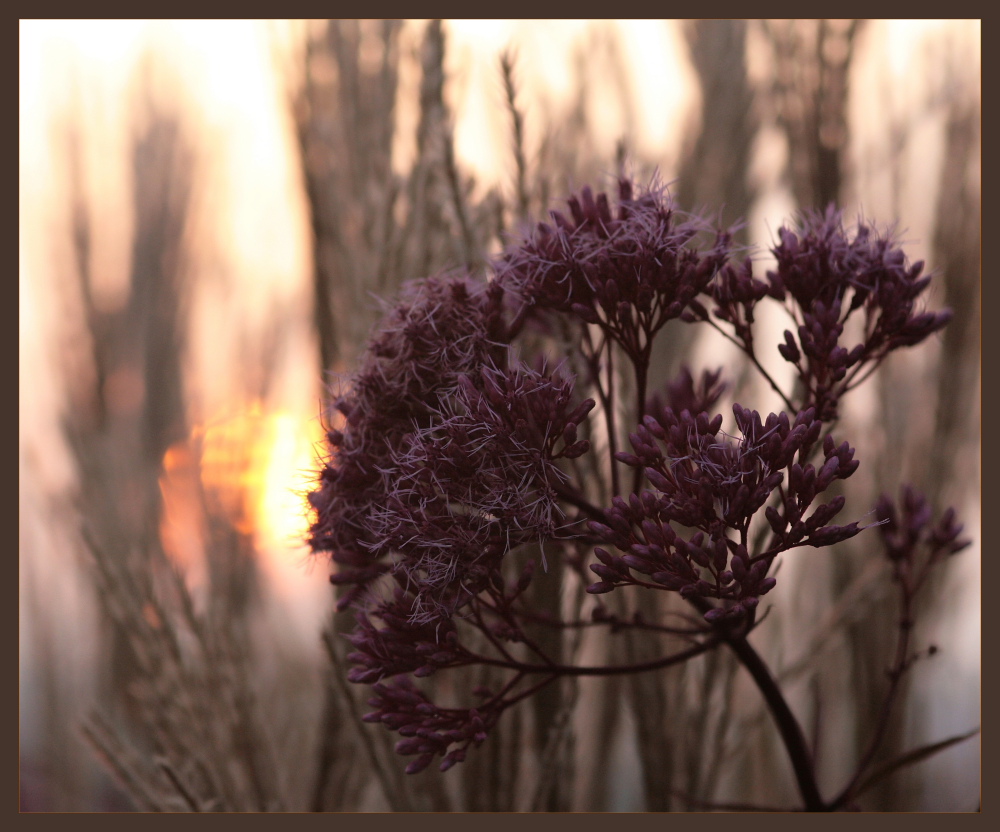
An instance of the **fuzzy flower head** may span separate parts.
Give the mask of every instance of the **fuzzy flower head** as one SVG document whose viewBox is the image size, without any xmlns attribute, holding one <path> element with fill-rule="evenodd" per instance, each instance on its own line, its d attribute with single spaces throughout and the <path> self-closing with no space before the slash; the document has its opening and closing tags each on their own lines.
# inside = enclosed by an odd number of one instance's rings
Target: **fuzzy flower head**
<svg viewBox="0 0 1000 832">
<path fill-rule="evenodd" d="M 799 547 L 828 547 L 861 532 L 857 523 L 835 523 L 846 501 L 834 486 L 858 469 L 854 448 L 830 434 L 840 398 L 894 349 L 917 343 L 943 327 L 950 315 L 917 309 L 928 282 L 919 263 L 910 267 L 893 239 L 864 225 L 847 232 L 837 211 L 805 215 L 797 228 L 780 230 L 775 269 L 759 280 L 749 258 L 737 263 L 730 236 L 677 209 L 662 186 L 640 192 L 623 179 L 615 200 L 585 188 L 496 259 L 492 281 L 442 275 L 408 284 L 372 336 L 359 367 L 336 400 L 327 435 L 329 452 L 311 499 L 311 548 L 332 558 L 340 608 L 354 607 L 348 680 L 372 686 L 372 711 L 363 718 L 400 733 L 396 751 L 412 759 L 406 771 L 416 773 L 436 761 L 446 771 L 484 741 L 503 711 L 567 674 L 623 669 L 580 667 L 548 648 L 552 637 L 584 623 L 619 630 L 632 626 L 600 606 L 590 622 L 568 617 L 559 596 L 527 591 L 549 566 L 547 557 L 583 576 L 588 568 L 599 579 L 586 590 L 597 596 L 623 587 L 677 592 L 706 619 L 682 633 L 695 641 L 694 649 L 655 661 L 662 668 L 710 648 L 733 621 L 750 628 L 761 598 L 777 584 L 771 569 L 780 554 Z M 735 343 L 780 395 L 787 410 L 767 415 L 735 403 L 730 434 L 717 407 L 725 387 L 721 370 L 682 373 L 658 392 L 648 395 L 653 339 L 669 321 L 710 325 Z M 877 510 L 883 540 L 899 581 L 919 585 L 924 565 L 963 547 L 953 512 L 932 525 L 925 500 L 909 490 L 898 504 L 882 497 Z M 786 395 L 758 360 L 754 340 L 756 307 L 783 301 L 796 323 L 779 349 L 798 374 L 795 394 Z M 476 666 L 490 668 L 489 684 L 463 703 L 461 686 L 439 684 L 438 674 Z M 680 634 L 675 627 L 636 620 L 634 625 Z M 859 343 L 843 343 L 856 329 Z"/>
<path fill-rule="evenodd" d="M 321 472 L 319 486 L 309 497 L 315 516 L 309 543 L 315 552 L 328 552 L 339 567 L 332 581 L 360 589 L 390 568 L 384 553 L 384 534 L 378 519 L 385 510 L 386 495 L 393 492 L 402 445 L 413 433 L 434 423 L 444 400 L 452 395 L 461 374 L 478 371 L 485 363 L 506 353 L 502 290 L 493 283 L 485 286 L 463 277 L 439 277 L 406 286 L 400 300 L 374 334 L 360 368 L 345 391 L 333 403 L 342 424 L 327 433 L 331 455 Z M 357 592 L 348 592 L 339 600 L 343 607 L 358 597 Z"/>
<path fill-rule="evenodd" d="M 523 301 L 522 315 L 533 311 L 565 313 L 600 328 L 631 356 L 641 355 L 657 331 L 670 320 L 680 318 L 709 284 L 730 255 L 730 237 L 720 232 L 708 246 L 698 244 L 709 230 L 705 221 L 680 213 L 663 187 L 654 187 L 636 196 L 631 181 L 620 181 L 617 205 L 613 208 L 606 194 L 593 195 L 589 187 L 567 201 L 569 215 L 553 210 L 550 223 L 539 223 L 521 244 L 508 249 L 496 266 L 498 282 Z"/>
<path fill-rule="evenodd" d="M 934 524 L 931 507 L 925 496 L 908 484 L 902 489 L 900 500 L 894 501 L 886 494 L 881 495 L 877 503 L 876 512 L 879 522 L 879 531 L 887 557 L 895 562 L 912 560 L 923 551 L 930 561 L 936 561 L 956 553 L 970 545 L 970 541 L 961 538 L 963 527 L 957 522 L 954 510 L 950 508 Z"/>
<path fill-rule="evenodd" d="M 442 759 L 439 769 L 445 771 L 465 759 L 468 749 L 482 744 L 499 716 L 500 709 L 487 700 L 481 708 L 444 708 L 435 704 L 412 683 L 405 676 L 390 683 L 378 683 L 373 686 L 374 696 L 368 701 L 374 710 L 362 717 L 365 722 L 383 724 L 396 731 L 403 737 L 394 747 L 398 754 L 416 757 L 406 768 L 406 773 L 414 774 L 427 768 L 439 755 Z"/>
<path fill-rule="evenodd" d="M 653 585 L 691 597 L 696 595 L 735 603 L 708 612 L 707 618 L 738 617 L 752 609 L 776 581 L 766 575 L 776 554 L 799 545 L 825 546 L 857 534 L 857 523 L 837 527 L 828 524 L 844 505 L 843 497 L 819 506 L 806 519 L 805 514 L 815 499 L 837 479 L 847 479 L 858 467 L 847 442 L 838 447 L 829 436 L 823 443 L 825 462 L 820 469 L 795 461 L 806 458 L 819 436 L 821 426 L 810 410 L 791 423 L 786 414 L 770 414 L 763 423 L 758 413 L 736 405 L 734 413 L 742 438 L 721 434 L 722 417 L 665 408 L 659 416 L 647 416 L 630 438 L 635 453 L 619 452 L 618 459 L 630 467 L 641 468 L 655 489 L 632 495 L 627 501 L 617 496 L 607 514 L 608 524 L 593 522 L 589 526 L 601 540 L 626 553 L 619 557 L 598 549 L 599 563 L 590 567 L 602 580 L 587 590 L 596 595 L 627 584 Z M 787 476 L 789 480 L 783 490 L 784 514 L 769 506 L 767 516 L 773 532 L 772 543 L 764 552 L 750 554 L 747 544 L 751 522 Z M 687 538 L 677 528 L 697 530 Z M 635 572 L 650 577 L 636 580 Z"/>
<path fill-rule="evenodd" d="M 391 478 L 387 479 L 382 508 L 372 513 L 373 550 L 395 552 L 394 570 L 403 574 L 417 597 L 413 613 L 419 619 L 451 614 L 466 601 L 482 590 L 498 571 L 503 557 L 512 549 L 529 542 L 543 543 L 555 536 L 563 518 L 556 491 L 566 477 L 555 462 L 562 458 L 573 458 L 587 451 L 590 443 L 576 438 L 577 427 L 595 403 L 591 400 L 573 402 L 573 380 L 515 364 L 506 370 L 484 365 L 476 375 L 462 375 L 427 424 L 404 436 L 392 455 Z"/>
<path fill-rule="evenodd" d="M 769 294 L 776 299 L 789 301 L 791 311 L 798 321 L 796 332 L 786 331 L 779 350 L 786 361 L 794 364 L 822 420 L 836 418 L 838 398 L 851 388 L 865 366 L 879 363 L 894 349 L 915 345 L 942 329 L 951 318 L 951 311 L 922 311 L 920 301 L 932 277 L 923 274 L 922 261 L 911 265 L 891 234 L 882 234 L 863 222 L 852 232 L 844 228 L 842 213 L 831 206 L 825 213 L 805 212 L 797 229 L 780 228 L 778 245 L 772 250 L 777 262 L 776 270 L 768 272 Z M 862 316 L 862 335 L 859 343 L 844 343 L 846 323 L 856 312 Z"/>
</svg>

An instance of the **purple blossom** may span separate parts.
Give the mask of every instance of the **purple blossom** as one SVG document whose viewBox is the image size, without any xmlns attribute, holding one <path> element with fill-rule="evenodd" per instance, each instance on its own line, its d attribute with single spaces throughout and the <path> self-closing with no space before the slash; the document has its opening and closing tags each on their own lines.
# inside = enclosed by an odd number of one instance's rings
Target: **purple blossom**
<svg viewBox="0 0 1000 832">
<path fill-rule="evenodd" d="M 631 181 L 620 180 L 616 211 L 605 194 L 594 195 L 588 187 L 568 201 L 569 216 L 553 210 L 550 223 L 539 223 L 522 243 L 508 248 L 497 265 L 497 281 L 523 301 L 522 315 L 535 310 L 567 314 L 599 327 L 633 358 L 644 353 L 655 334 L 670 320 L 680 318 L 718 273 L 731 253 L 730 235 L 719 231 L 707 247 L 700 241 L 710 231 L 705 221 L 678 211 L 663 186 L 652 187 L 636 197 Z"/>
<path fill-rule="evenodd" d="M 422 619 L 451 614 L 493 580 L 507 551 L 528 542 L 542 542 L 556 537 L 564 516 L 557 499 L 557 488 L 566 478 L 556 463 L 559 458 L 578 456 L 589 449 L 589 441 L 576 439 L 577 427 L 595 403 L 590 399 L 574 406 L 572 381 L 517 365 L 506 370 L 484 365 L 474 377 L 462 374 L 427 424 L 402 437 L 393 454 L 381 508 L 372 512 L 373 550 L 397 552 L 393 569 L 403 574 L 416 595 L 412 615 Z"/>
<path fill-rule="evenodd" d="M 403 755 L 419 755 L 406 768 L 406 773 L 414 774 L 428 767 L 436 756 L 444 757 L 439 767 L 442 772 L 464 760 L 469 746 L 480 746 L 499 717 L 499 709 L 488 704 L 483 708 L 443 708 L 434 704 L 406 678 L 402 677 L 389 684 L 374 684 L 373 689 L 374 695 L 368 702 L 375 709 L 362 718 L 367 722 L 379 722 L 394 730 L 404 738 L 396 744 L 396 752 Z"/>
<path fill-rule="evenodd" d="M 484 364 L 506 351 L 502 290 L 494 284 L 480 285 L 466 278 L 434 278 L 407 286 L 398 305 L 388 315 L 371 340 L 362 365 L 334 406 L 344 424 L 327 432 L 331 456 L 321 473 L 319 487 L 308 497 L 315 514 L 309 542 L 314 551 L 329 552 L 339 568 L 332 580 L 340 585 L 354 585 L 358 591 L 389 569 L 388 562 L 377 558 L 385 552 L 381 518 L 389 485 L 392 481 L 401 442 L 416 429 L 430 424 L 445 398 L 452 395 L 461 374 L 478 373 Z M 340 596 L 342 608 L 358 597 L 357 591 Z"/>
<path fill-rule="evenodd" d="M 650 576 L 651 583 L 688 597 L 698 596 L 741 602 L 727 613 L 732 617 L 753 608 L 760 596 L 774 587 L 774 579 L 765 576 L 776 554 L 799 545 L 831 545 L 859 532 L 856 522 L 843 527 L 828 525 L 845 504 L 842 497 L 817 507 L 806 519 L 806 510 L 835 480 L 848 478 L 859 466 L 846 442 L 837 447 L 829 435 L 823 445 L 825 461 L 819 470 L 805 462 L 819 436 L 821 425 L 811 410 L 801 413 L 792 425 L 785 414 L 770 414 L 763 424 L 758 413 L 735 404 L 733 411 L 742 437 L 738 439 L 721 433 L 723 417 L 664 408 L 659 417 L 648 416 L 630 437 L 634 453 L 620 452 L 617 458 L 628 466 L 642 469 L 655 490 L 616 499 L 606 513 L 607 523 L 590 523 L 590 528 L 602 542 L 610 544 L 627 554 L 616 559 L 602 549 L 591 570 L 603 580 L 589 591 L 600 594 L 618 585 L 635 584 L 634 572 Z M 751 522 L 785 479 L 786 470 L 789 479 L 782 493 L 783 511 L 768 506 L 767 517 L 773 532 L 772 541 L 764 551 L 751 556 L 747 546 Z M 682 536 L 674 526 L 697 530 L 689 539 Z M 714 612 L 707 616 L 711 621 L 722 613 Z"/>
<path fill-rule="evenodd" d="M 682 366 L 679 375 L 666 386 L 665 399 L 658 393 L 654 393 L 646 404 L 645 412 L 650 413 L 662 412 L 666 406 L 678 413 L 686 410 L 692 413 L 711 412 L 728 386 L 722 379 L 722 367 L 713 371 L 703 370 L 697 382 L 687 366 Z"/>
<path fill-rule="evenodd" d="M 483 742 L 503 711 L 565 674 L 630 671 L 562 665 L 531 636 L 539 628 L 585 626 L 534 604 L 531 582 L 548 579 L 546 558 L 559 558 L 569 570 L 598 576 L 587 592 L 666 590 L 687 599 L 705 618 L 681 633 L 697 642 L 690 656 L 754 627 L 759 599 L 777 585 L 770 571 L 777 555 L 799 547 L 830 547 L 863 531 L 857 522 L 835 523 L 847 500 L 833 487 L 857 471 L 854 447 L 831 434 L 840 399 L 894 349 L 915 344 L 945 325 L 949 315 L 916 309 L 928 282 L 891 239 L 863 225 L 847 233 L 838 212 L 804 215 L 798 230 L 780 229 L 776 270 L 759 280 L 748 257 L 737 262 L 729 235 L 677 210 L 661 186 L 638 193 L 623 179 L 615 203 L 586 189 L 497 258 L 493 281 L 445 275 L 409 284 L 372 337 L 359 368 L 335 399 L 327 434 L 329 453 L 309 501 L 315 513 L 309 544 L 332 559 L 340 608 L 355 607 L 349 680 L 374 686 L 367 720 L 397 731 L 412 774 L 440 758 L 445 771 Z M 757 305 L 783 301 L 796 321 L 778 350 L 797 369 L 798 391 L 782 397 L 787 409 L 763 418 L 756 410 L 734 404 L 735 434 L 727 434 L 716 408 L 726 387 L 721 369 L 694 374 L 687 366 L 663 391 L 645 396 L 652 340 L 673 319 L 722 329 L 777 391 L 757 358 L 754 334 Z M 909 488 L 898 505 L 883 496 L 876 508 L 883 542 L 901 580 L 967 545 L 950 509 L 933 525 L 925 499 Z M 445 707 L 433 701 L 434 677 L 477 664 L 506 675 L 499 692 L 479 691 L 476 705 Z M 599 605 L 586 626 L 606 626 L 612 636 L 639 626 L 657 632 L 682 632 L 655 621 L 625 620 Z M 863 320 L 861 342 L 845 345 L 846 321 L 857 312 Z M 629 451 L 617 451 L 621 417 L 633 418 Z M 690 658 L 683 653 L 664 657 L 655 667 Z M 634 390 L 631 404 L 615 397 Z M 556 362 L 543 359 L 562 346 Z"/>
<path fill-rule="evenodd" d="M 911 486 L 907 485 L 902 488 L 900 501 L 895 502 L 886 494 L 881 494 L 876 507 L 876 513 L 879 523 L 879 532 L 888 558 L 895 562 L 914 559 L 923 549 L 929 561 L 937 561 L 960 551 L 970 545 L 970 541 L 960 538 L 963 528 L 957 521 L 954 510 L 950 508 L 943 513 L 936 524 L 932 523 L 932 509 L 925 496 Z"/>
<path fill-rule="evenodd" d="M 929 312 L 920 310 L 919 300 L 930 284 L 930 275 L 922 276 L 923 262 L 908 264 L 906 256 L 891 234 L 878 232 L 863 222 L 852 231 L 844 229 L 842 213 L 831 206 L 824 213 L 804 212 L 797 230 L 783 227 L 779 231 L 779 244 L 772 250 L 777 262 L 777 270 L 768 272 L 769 294 L 776 299 L 789 301 L 798 325 L 795 332 L 786 330 L 780 352 L 797 370 L 821 419 L 826 421 L 836 417 L 838 399 L 856 384 L 865 366 L 880 363 L 892 350 L 917 344 L 944 327 L 951 318 L 951 311 Z M 856 344 L 844 343 L 845 322 L 857 312 L 863 316 L 862 340 Z"/>
</svg>

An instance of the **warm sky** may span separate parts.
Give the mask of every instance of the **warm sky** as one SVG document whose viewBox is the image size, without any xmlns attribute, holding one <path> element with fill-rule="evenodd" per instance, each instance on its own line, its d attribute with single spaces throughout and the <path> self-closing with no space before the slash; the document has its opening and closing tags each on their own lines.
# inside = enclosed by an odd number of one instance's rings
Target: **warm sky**
<svg viewBox="0 0 1000 832">
<path fill-rule="evenodd" d="M 73 476 L 51 441 L 60 394 L 54 365 L 64 359 L 49 334 L 66 312 L 60 305 L 68 253 L 50 244 L 54 229 L 65 222 L 65 146 L 58 143 L 60 128 L 74 119 L 79 126 L 88 193 L 103 214 L 119 220 L 95 227 L 94 270 L 100 302 L 113 309 L 128 278 L 130 217 L 127 153 L 129 98 L 136 70 L 147 50 L 159 56 L 157 83 L 182 102 L 197 131 L 203 160 L 195 208 L 202 220 L 195 229 L 199 296 L 194 312 L 197 376 L 207 381 L 190 390 L 195 421 L 210 427 L 210 436 L 247 430 L 245 412 L 259 405 L 242 401 L 239 380 L 231 378 L 240 346 L 224 336 L 226 316 L 238 315 L 240 327 L 261 326 L 276 304 L 298 318 L 297 337 L 256 431 L 281 452 L 255 453 L 258 468 L 249 478 L 268 487 L 260 497 L 258 524 L 265 544 L 291 575 L 303 575 L 302 557 L 288 557 L 286 542 L 302 529 L 301 490 L 317 433 L 314 367 L 308 321 L 308 235 L 281 79 L 274 69 L 300 23 L 249 21 L 22 21 L 20 28 L 20 157 L 21 187 L 20 266 L 22 348 L 21 405 L 24 425 L 22 462 L 35 478 L 59 485 Z M 590 21 L 468 21 L 447 23 L 450 106 L 455 114 L 457 159 L 484 187 L 510 176 L 495 161 L 506 156 L 508 129 L 497 67 L 499 51 L 515 43 L 530 147 L 541 111 L 565 100 L 571 83 L 571 50 L 596 31 Z M 635 141 L 644 148 L 660 148 L 667 158 L 676 152 L 681 133 L 675 128 L 691 105 L 688 70 L 681 60 L 676 32 L 668 25 L 626 21 L 603 25 L 639 47 L 626 60 L 636 92 L 645 102 Z M 594 106 L 602 106 L 600 138 L 610 153 L 622 127 L 612 88 L 597 87 Z M 405 91 L 417 82 L 413 72 L 401 76 L 401 135 L 417 114 L 406 106 Z M 402 52 L 415 48 L 423 24 L 417 21 L 404 28 Z M 395 163 L 405 168 L 414 149 L 399 141 Z M 238 280 L 237 312 L 226 284 Z M 633 60 L 640 52 L 648 57 L 641 68 Z M 283 458 L 285 471 L 273 469 Z"/>
</svg>

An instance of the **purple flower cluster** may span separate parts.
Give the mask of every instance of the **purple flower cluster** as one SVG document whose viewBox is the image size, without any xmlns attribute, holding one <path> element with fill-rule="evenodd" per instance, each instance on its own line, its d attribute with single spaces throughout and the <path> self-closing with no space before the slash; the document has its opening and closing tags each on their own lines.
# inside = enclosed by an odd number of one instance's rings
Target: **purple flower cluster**
<svg viewBox="0 0 1000 832">
<path fill-rule="evenodd" d="M 697 382 L 687 366 L 682 366 L 679 375 L 667 384 L 665 390 L 665 398 L 655 391 L 648 399 L 645 408 L 645 413 L 658 413 L 668 407 L 676 413 L 687 411 L 694 414 L 712 411 L 725 391 L 727 385 L 722 379 L 722 367 L 713 371 L 703 370 Z"/>
<path fill-rule="evenodd" d="M 960 538 L 963 527 L 957 523 L 954 509 L 950 508 L 945 511 L 936 524 L 932 524 L 932 509 L 925 496 L 910 486 L 904 486 L 898 503 L 894 503 L 888 495 L 881 495 L 876 506 L 876 514 L 880 524 L 879 529 L 885 551 L 890 560 L 897 563 L 913 561 L 922 551 L 929 562 L 936 562 L 967 547 L 971 542 Z"/>
<path fill-rule="evenodd" d="M 623 180 L 616 203 L 587 189 L 499 256 L 492 281 L 446 275 L 410 284 L 373 335 L 359 369 L 337 398 L 327 435 L 330 454 L 309 501 L 315 513 L 310 544 L 333 559 L 340 608 L 355 607 L 349 680 L 375 686 L 367 721 L 381 723 L 403 736 L 396 750 L 415 758 L 406 771 L 420 771 L 438 757 L 446 770 L 483 742 L 503 711 L 563 674 L 628 671 L 628 667 L 577 669 L 546 654 L 538 627 L 582 626 L 534 603 L 535 559 L 556 558 L 588 580 L 587 566 L 600 580 L 587 589 L 597 595 L 626 587 L 676 591 L 704 615 L 703 645 L 653 663 L 662 668 L 732 637 L 728 622 L 754 623 L 759 599 L 777 585 L 770 571 L 777 555 L 798 547 L 829 547 L 862 531 L 856 522 L 834 524 L 847 501 L 831 489 L 858 469 L 853 447 L 830 436 L 839 400 L 892 350 L 917 343 L 945 325 L 949 313 L 918 312 L 916 305 L 929 282 L 892 241 L 863 225 L 848 234 L 837 211 L 805 216 L 798 231 L 780 230 L 776 270 L 758 280 L 751 259 L 736 260 L 730 236 L 678 211 L 661 186 L 642 191 Z M 783 301 L 798 324 L 778 350 L 798 370 L 798 393 L 781 396 L 788 410 L 766 416 L 736 403 L 729 434 L 716 408 L 726 387 L 721 370 L 694 374 L 687 368 L 661 392 L 645 395 L 653 337 L 671 320 L 712 325 L 728 336 L 766 377 L 753 342 L 756 305 Z M 952 512 L 931 528 L 924 502 L 909 491 L 898 508 L 883 497 L 877 509 L 889 556 L 903 562 L 919 547 L 946 554 L 963 547 Z M 507 676 L 498 694 L 481 691 L 476 707 L 441 707 L 433 701 L 433 683 L 412 681 L 470 665 L 486 665 Z M 613 635 L 635 626 L 670 633 L 666 625 L 622 620 L 599 607 L 588 626 L 607 626 Z M 863 315 L 861 343 L 843 346 L 849 316 Z M 633 418 L 629 452 L 617 450 L 622 418 Z M 561 343 L 565 351 L 556 365 L 542 357 Z M 593 495 L 610 492 L 610 505 L 595 504 Z M 634 389 L 634 403 L 615 397 Z"/>
<path fill-rule="evenodd" d="M 439 769 L 445 771 L 465 759 L 469 745 L 480 746 L 499 717 L 500 710 L 487 704 L 482 708 L 455 709 L 443 708 L 434 704 L 404 676 L 390 684 L 374 684 L 373 689 L 374 695 L 368 703 L 376 709 L 364 716 L 363 721 L 381 723 L 396 731 L 404 738 L 396 744 L 396 752 L 403 755 L 420 755 L 406 766 L 406 773 L 414 774 L 428 767 L 436 756 L 443 756 Z"/>
<path fill-rule="evenodd" d="M 372 683 L 385 678 L 407 673 L 420 677 L 428 676 L 441 668 L 469 663 L 469 656 L 458 644 L 454 620 L 442 616 L 430 621 L 418 621 L 411 613 L 416 599 L 397 585 L 390 600 L 371 601 L 369 607 L 358 611 L 356 631 L 348 638 L 355 650 L 347 656 L 354 665 L 348 676 L 351 682 Z"/>
<path fill-rule="evenodd" d="M 606 513 L 607 523 L 591 522 L 590 527 L 600 540 L 626 553 L 620 557 L 596 549 L 599 562 L 589 568 L 602 579 L 587 590 L 597 595 L 623 585 L 653 586 L 680 592 L 683 598 L 697 596 L 738 602 L 725 608 L 714 608 L 706 613 L 708 620 L 739 617 L 757 605 L 759 597 L 775 586 L 775 580 L 765 576 L 776 554 L 800 545 L 826 546 L 851 537 L 860 530 L 855 522 L 841 527 L 828 525 L 845 505 L 841 495 L 805 514 L 817 497 L 836 480 L 847 478 L 859 467 L 847 442 L 837 446 L 829 434 L 823 443 L 824 463 L 818 470 L 808 461 L 822 428 L 812 409 L 802 412 L 791 425 L 786 413 L 770 414 L 763 424 L 758 413 L 735 404 L 734 413 L 742 439 L 720 435 L 723 417 L 664 408 L 660 416 L 647 415 L 630 438 L 635 453 L 618 452 L 617 459 L 629 466 L 642 469 L 657 492 L 648 490 L 625 499 L 617 496 Z M 789 478 L 777 508 L 767 505 L 765 515 L 773 533 L 771 544 L 752 557 L 747 549 L 751 523 L 785 479 L 786 470 Z M 674 526 L 697 530 L 689 539 L 679 535 Z M 636 578 L 634 572 L 649 576 L 649 580 Z"/>
<path fill-rule="evenodd" d="M 952 313 L 919 311 L 917 302 L 930 284 L 930 275 L 922 276 L 923 262 L 908 264 L 904 253 L 891 235 L 878 233 L 871 227 L 861 223 L 852 234 L 844 229 L 842 214 L 831 207 L 824 213 L 805 213 L 798 231 L 782 227 L 779 231 L 779 244 L 772 250 L 777 262 L 777 270 L 768 272 L 770 297 L 789 301 L 798 323 L 796 334 L 786 329 L 780 354 L 796 367 L 799 378 L 809 392 L 809 402 L 824 420 L 836 419 L 838 399 L 856 384 L 864 370 L 879 363 L 893 350 L 918 344 L 947 325 Z M 861 340 L 857 344 L 844 343 L 846 322 L 857 312 L 863 316 Z"/>
<path fill-rule="evenodd" d="M 373 549 L 400 553 L 396 566 L 414 592 L 412 616 L 425 621 L 451 615 L 490 583 L 506 553 L 524 543 L 555 538 L 563 516 L 555 490 L 566 478 L 555 462 L 561 458 L 575 458 L 590 449 L 588 440 L 576 440 L 577 426 L 595 404 L 590 399 L 572 408 L 573 382 L 516 365 L 504 370 L 484 365 L 475 376 L 459 375 L 455 389 L 441 403 L 428 424 L 402 437 L 392 456 L 392 482 L 371 519 L 375 538 Z"/>
<path fill-rule="evenodd" d="M 506 610 L 525 591 L 533 573 L 530 562 L 508 587 L 503 572 L 508 553 L 524 544 L 559 541 L 565 517 L 557 493 L 568 477 L 559 465 L 589 451 L 589 439 L 578 437 L 578 428 L 596 403 L 575 398 L 573 379 L 560 371 L 520 363 L 510 348 L 503 289 L 498 283 L 478 284 L 466 278 L 435 278 L 409 286 L 370 343 L 363 366 L 334 405 L 343 423 L 327 432 L 331 455 L 310 500 L 315 512 L 311 543 L 314 551 L 329 552 L 337 568 L 330 581 L 344 588 L 338 606 L 356 606 L 357 627 L 351 637 L 350 681 L 369 684 L 399 676 L 427 677 L 438 669 L 471 664 L 483 659 L 460 644 L 459 630 L 482 628 L 494 642 L 521 640 L 520 628 Z M 448 756 L 447 745 L 455 741 L 454 712 L 448 712 L 442 748 L 447 768 L 465 753 Z M 478 743 L 485 728 L 477 727 L 464 741 Z M 492 705 L 498 712 L 509 705 L 502 698 Z"/>
<path fill-rule="evenodd" d="M 346 391 L 335 399 L 334 407 L 342 423 L 327 432 L 331 457 L 321 471 L 319 487 L 308 497 L 315 514 L 309 543 L 315 552 L 329 552 L 338 569 L 331 580 L 354 588 L 340 597 L 341 609 L 359 598 L 365 587 L 389 569 L 383 515 L 386 498 L 395 488 L 396 461 L 406 437 L 432 424 L 444 400 L 453 394 L 461 374 L 478 373 L 483 366 L 506 353 L 502 290 L 495 284 L 484 286 L 464 277 L 430 279 L 409 285 L 373 337 L 360 368 Z"/>
<path fill-rule="evenodd" d="M 632 183 L 624 179 L 620 182 L 617 210 L 613 211 L 605 193 L 595 197 L 589 188 L 568 200 L 569 216 L 557 211 L 551 212 L 552 224 L 540 223 L 522 244 L 508 249 L 497 264 L 497 280 L 523 300 L 522 314 L 534 310 L 567 314 L 599 327 L 634 360 L 647 353 L 651 339 L 670 320 L 682 317 L 730 257 L 731 243 L 729 235 L 719 231 L 708 247 L 698 243 L 709 229 L 701 218 L 685 216 L 675 207 L 662 188 L 655 188 L 635 197 Z"/>
</svg>

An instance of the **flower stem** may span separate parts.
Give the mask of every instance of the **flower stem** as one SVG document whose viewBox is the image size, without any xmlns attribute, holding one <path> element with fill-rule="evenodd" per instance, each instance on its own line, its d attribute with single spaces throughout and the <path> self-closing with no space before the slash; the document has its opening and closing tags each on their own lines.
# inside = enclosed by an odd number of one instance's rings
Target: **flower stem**
<svg viewBox="0 0 1000 832">
<path fill-rule="evenodd" d="M 816 782 L 813 764 L 804 735 L 781 690 L 766 664 L 757 652 L 743 635 L 724 635 L 723 638 L 752 677 L 765 700 L 774 718 L 791 761 L 802 798 L 807 811 L 829 811 L 822 799 Z"/>
<path fill-rule="evenodd" d="M 767 665 L 748 640 L 746 630 L 734 631 L 729 625 L 721 624 L 716 627 L 717 636 L 732 649 L 740 662 L 750 674 L 761 693 L 775 721 L 792 765 L 806 811 L 830 811 L 830 807 L 822 800 L 816 780 L 812 757 L 809 751 L 803 731 L 791 710 L 778 684 Z M 703 613 L 711 608 L 707 599 L 695 597 L 689 601 Z"/>
</svg>

